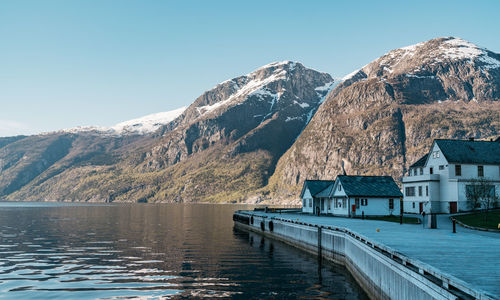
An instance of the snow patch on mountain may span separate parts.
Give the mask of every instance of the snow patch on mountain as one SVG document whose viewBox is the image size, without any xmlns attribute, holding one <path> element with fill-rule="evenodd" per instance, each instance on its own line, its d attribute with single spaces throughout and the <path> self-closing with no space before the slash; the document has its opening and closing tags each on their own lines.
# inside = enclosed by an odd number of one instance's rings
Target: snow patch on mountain
<svg viewBox="0 0 500 300">
<path fill-rule="evenodd" d="M 315 88 L 315 90 L 317 94 L 320 98 L 319 104 L 323 103 L 326 98 L 326 97 L 336 86 L 342 82 L 342 80 L 335 80 L 327 83 L 323 86 Z M 309 117 L 306 123 L 306 125 L 309 121 L 310 119 Z"/>
<path fill-rule="evenodd" d="M 482 63 L 481 67 L 488 69 L 500 68 L 500 61 L 488 55 L 488 51 L 487 50 L 460 38 L 450 37 L 443 40 L 437 49 L 428 54 L 427 59 L 432 62 L 437 63 L 443 62 L 443 60 L 449 60 L 453 61 L 460 60 L 464 60 L 468 59 L 472 63 L 480 61 Z M 398 64 L 411 58 L 415 55 L 421 55 L 421 51 L 426 51 L 425 48 L 428 42 L 422 42 L 417 44 L 408 46 L 390 51 L 380 58 L 378 62 L 379 66 L 384 66 L 384 70 L 390 73 Z"/>
<path fill-rule="evenodd" d="M 311 106 L 309 104 L 304 102 L 302 103 L 301 103 L 297 101 L 295 99 L 293 103 L 298 105 L 302 108 L 306 108 Z"/>
<path fill-rule="evenodd" d="M 65 129 L 55 132 L 72 133 L 94 133 L 110 135 L 119 135 L 138 134 L 142 135 L 154 132 L 162 126 L 167 124 L 175 119 L 185 111 L 187 107 L 182 107 L 171 111 L 156 113 L 119 123 L 111 127 L 93 126 L 79 126 L 67 129 Z M 55 133 L 53 132 L 48 132 L 44 134 Z"/>
<path fill-rule="evenodd" d="M 260 68 L 253 72 L 245 76 L 247 80 L 245 84 L 241 86 L 236 86 L 239 88 L 226 99 L 213 104 L 197 107 L 197 112 L 201 115 L 214 111 L 218 108 L 230 103 L 234 100 L 242 98 L 240 97 L 248 96 L 254 93 L 262 95 L 266 93 L 266 90 L 262 88 L 275 81 L 286 79 L 286 76 L 288 72 L 285 68 L 276 68 L 271 75 L 263 78 L 258 77 L 259 72 L 267 67 L 276 67 L 280 66 L 289 65 L 294 68 L 296 63 L 287 61 L 283 62 L 273 63 Z"/>
<path fill-rule="evenodd" d="M 183 107 L 170 111 L 151 114 L 146 116 L 119 123 L 110 128 L 120 134 L 133 133 L 139 134 L 143 134 L 150 133 L 155 131 L 162 126 L 167 124 L 175 119 L 183 113 L 187 107 Z"/>
</svg>

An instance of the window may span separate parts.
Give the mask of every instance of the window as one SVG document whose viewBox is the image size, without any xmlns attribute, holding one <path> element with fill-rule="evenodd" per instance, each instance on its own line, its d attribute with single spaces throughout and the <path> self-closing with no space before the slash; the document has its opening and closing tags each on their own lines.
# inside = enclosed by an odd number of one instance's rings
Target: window
<svg viewBox="0 0 500 300">
<path fill-rule="evenodd" d="M 418 196 L 422 196 L 422 186 L 418 186 Z"/>
<path fill-rule="evenodd" d="M 312 199 L 309 199 L 309 207 L 312 207 Z"/>
<path fill-rule="evenodd" d="M 414 172 L 414 176 L 417 176 L 417 169 L 415 167 Z"/>
<path fill-rule="evenodd" d="M 321 200 L 321 210 L 324 211 L 325 207 L 324 203 L 324 199 L 322 197 Z"/>
<path fill-rule="evenodd" d="M 444 165 L 440 165 L 439 168 L 439 170 L 444 170 Z"/>
<path fill-rule="evenodd" d="M 337 207 L 340 208 L 342 207 L 341 200 L 342 199 L 338 199 L 337 202 Z"/>
<path fill-rule="evenodd" d="M 347 208 L 346 201 L 346 200 L 344 197 L 342 200 L 342 207 Z"/>
<path fill-rule="evenodd" d="M 389 208 L 390 210 L 394 209 L 394 199 L 389 199 Z"/>
<path fill-rule="evenodd" d="M 430 187 L 426 186 L 426 196 L 429 196 L 429 188 Z"/>
<path fill-rule="evenodd" d="M 304 199 L 303 202 L 303 207 L 306 207 L 306 199 Z"/>
<path fill-rule="evenodd" d="M 368 199 L 361 199 L 361 205 L 363 206 L 367 206 L 368 205 L 367 202 L 368 204 Z"/>
<path fill-rule="evenodd" d="M 440 155 L 439 151 L 436 151 L 436 158 L 439 158 L 440 156 Z"/>
<path fill-rule="evenodd" d="M 360 199 L 359 198 L 355 198 L 355 204 L 357 209 L 361 208 L 360 207 Z"/>
<path fill-rule="evenodd" d="M 331 201 L 329 200 L 327 200 L 327 209 L 330 210 L 331 210 Z"/>
<path fill-rule="evenodd" d="M 415 196 L 415 187 L 406 187 L 405 190 L 405 195 L 410 197 Z"/>
<path fill-rule="evenodd" d="M 420 168 L 420 175 L 423 175 L 423 168 Z"/>
<path fill-rule="evenodd" d="M 461 176 L 461 165 L 455 165 L 455 175 L 457 176 Z"/>
<path fill-rule="evenodd" d="M 484 166 L 479 166 L 477 167 L 478 169 L 478 175 L 479 177 L 483 177 L 484 175 Z"/>
<path fill-rule="evenodd" d="M 433 167 L 430 167 L 429 169 L 429 173 L 432 174 L 433 174 Z"/>
<path fill-rule="evenodd" d="M 415 202 L 412 202 L 412 208 L 415 208 Z"/>
<path fill-rule="evenodd" d="M 436 152 L 433 152 L 433 157 L 435 160 L 436 156 Z"/>
<path fill-rule="evenodd" d="M 343 190 L 342 189 L 342 187 L 339 183 L 338 190 L 339 191 Z"/>
</svg>

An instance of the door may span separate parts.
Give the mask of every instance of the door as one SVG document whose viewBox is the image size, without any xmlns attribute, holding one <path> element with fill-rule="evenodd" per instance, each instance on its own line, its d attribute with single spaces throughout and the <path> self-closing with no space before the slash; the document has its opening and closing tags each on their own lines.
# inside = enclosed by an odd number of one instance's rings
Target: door
<svg viewBox="0 0 500 300">
<path fill-rule="evenodd" d="M 419 202 L 419 213 L 421 214 L 423 211 L 423 202 Z"/>
<path fill-rule="evenodd" d="M 457 202 L 450 202 L 450 213 L 457 213 Z"/>
</svg>

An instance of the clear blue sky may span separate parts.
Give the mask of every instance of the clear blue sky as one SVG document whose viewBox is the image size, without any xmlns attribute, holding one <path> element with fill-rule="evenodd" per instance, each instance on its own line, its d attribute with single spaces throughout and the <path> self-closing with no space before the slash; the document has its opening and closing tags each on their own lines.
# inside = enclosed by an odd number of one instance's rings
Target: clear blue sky
<svg viewBox="0 0 500 300">
<path fill-rule="evenodd" d="M 441 36 L 458 36 L 496 52 L 500 52 L 500 1 L 290 1 L 132 1 L 118 0 L 46 1 L 2 0 L 0 4 L 0 136 L 53 130 L 81 125 L 97 125 L 106 126 L 151 113 L 170 110 L 189 104 L 204 91 L 224 80 L 244 74 L 272 61 L 297 60 L 309 67 L 341 77 L 392 49 Z"/>
</svg>

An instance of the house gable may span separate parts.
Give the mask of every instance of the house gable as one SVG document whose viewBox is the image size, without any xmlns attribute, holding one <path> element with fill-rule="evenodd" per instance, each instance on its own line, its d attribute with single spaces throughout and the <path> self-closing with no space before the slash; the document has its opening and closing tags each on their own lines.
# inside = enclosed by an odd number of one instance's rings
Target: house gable
<svg viewBox="0 0 500 300">
<path fill-rule="evenodd" d="M 426 160 L 424 165 L 426 168 L 430 166 L 446 165 L 449 164 L 449 163 L 445 155 L 436 142 L 436 140 L 434 140 L 429 152 L 428 152 Z"/>
<path fill-rule="evenodd" d="M 330 194 L 330 197 L 342 197 L 346 196 L 346 194 L 342 185 L 340 181 L 337 176 L 337 178 Z M 339 189 L 340 186 L 340 191 Z"/>
</svg>

